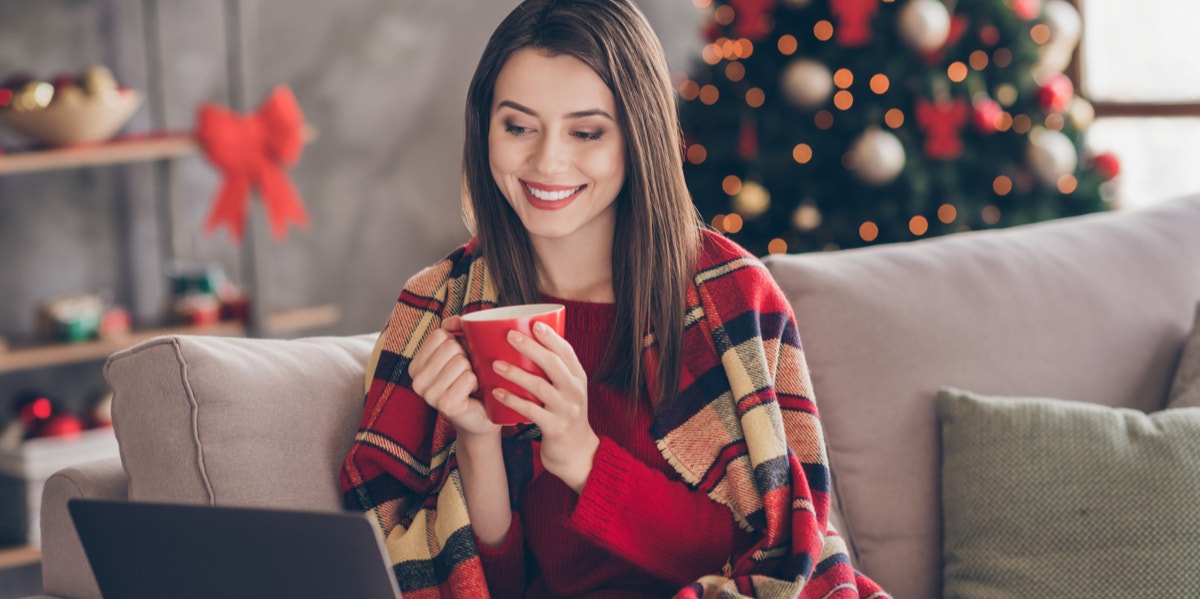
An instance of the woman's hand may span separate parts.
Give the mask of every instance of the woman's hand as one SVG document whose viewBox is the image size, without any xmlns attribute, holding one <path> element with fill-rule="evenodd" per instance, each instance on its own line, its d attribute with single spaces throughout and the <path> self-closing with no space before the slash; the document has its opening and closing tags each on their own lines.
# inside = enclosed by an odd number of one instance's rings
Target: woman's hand
<svg viewBox="0 0 1200 599">
<path fill-rule="evenodd" d="M 536 323 L 533 329 L 536 338 L 532 339 L 516 331 L 509 331 L 508 340 L 517 350 L 535 363 L 547 376 L 548 380 L 525 371 L 507 362 L 497 361 L 492 364 L 497 373 L 528 391 L 542 402 L 543 407 L 498 388 L 493 393 L 502 403 L 538 425 L 542 434 L 540 454 L 544 467 L 577 492 L 581 492 L 591 470 L 594 456 L 599 446 L 599 439 L 589 424 L 587 400 L 587 377 L 571 345 L 544 323 Z"/>
<path fill-rule="evenodd" d="M 461 331 L 461 320 L 459 316 L 452 316 L 442 321 L 442 327 L 431 332 L 408 367 L 413 389 L 426 403 L 446 417 L 455 427 L 459 437 L 499 435 L 501 426 L 492 423 L 487 416 L 482 401 L 469 396 L 478 388 L 477 379 L 466 353 L 458 339 L 451 333 Z"/>
</svg>

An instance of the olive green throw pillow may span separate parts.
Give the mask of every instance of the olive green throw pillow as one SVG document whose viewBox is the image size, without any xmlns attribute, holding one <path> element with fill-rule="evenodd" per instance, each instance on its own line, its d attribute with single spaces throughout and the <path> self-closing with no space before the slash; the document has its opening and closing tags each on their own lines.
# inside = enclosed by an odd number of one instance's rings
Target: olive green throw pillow
<svg viewBox="0 0 1200 599">
<path fill-rule="evenodd" d="M 1197 304 L 1194 317 L 1193 327 L 1185 343 L 1168 397 L 1168 407 L 1179 407 L 1200 406 L 1200 304 Z"/>
<path fill-rule="evenodd" d="M 1056 399 L 987 397 L 949 388 L 940 390 L 936 401 L 942 429 L 942 471 L 944 591 L 945 597 L 972 598 L 1096 597 L 1200 597 L 1200 408 L 1189 407 L 1165 410 L 1148 415 L 1138 411 Z"/>
</svg>

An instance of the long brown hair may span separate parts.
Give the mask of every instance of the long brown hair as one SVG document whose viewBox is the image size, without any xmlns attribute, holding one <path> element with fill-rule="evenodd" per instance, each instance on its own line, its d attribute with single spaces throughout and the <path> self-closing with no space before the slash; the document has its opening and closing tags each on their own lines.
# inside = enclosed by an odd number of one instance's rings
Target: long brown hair
<svg viewBox="0 0 1200 599">
<path fill-rule="evenodd" d="M 683 336 L 686 295 L 695 268 L 699 222 L 683 177 L 680 130 L 674 95 L 663 48 L 641 11 L 629 0 L 525 0 L 508 15 L 489 40 L 471 82 L 467 98 L 464 155 L 464 218 L 478 238 L 480 250 L 494 279 L 501 304 L 532 303 L 540 300 L 534 254 L 527 232 L 491 176 L 488 139 L 496 76 L 514 52 L 527 48 L 574 57 L 591 67 L 615 95 L 618 121 L 626 141 L 626 178 L 617 200 L 612 266 L 615 301 L 615 328 L 607 353 L 604 382 L 631 393 L 635 402 L 646 377 L 640 358 L 646 333 L 652 327 L 659 350 L 659 362 L 651 394 L 656 410 L 673 401 L 679 389 L 683 360 Z"/>
</svg>

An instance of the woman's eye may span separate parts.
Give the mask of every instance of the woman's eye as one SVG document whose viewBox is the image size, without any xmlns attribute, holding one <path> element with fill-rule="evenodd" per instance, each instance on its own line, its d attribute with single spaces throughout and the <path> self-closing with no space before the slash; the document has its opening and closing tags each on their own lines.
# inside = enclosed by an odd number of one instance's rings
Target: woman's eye
<svg viewBox="0 0 1200 599">
<path fill-rule="evenodd" d="M 506 124 L 505 129 L 507 133 L 517 136 L 521 136 L 527 134 L 532 130 L 530 128 L 524 127 L 518 125 L 510 124 Z"/>
<path fill-rule="evenodd" d="M 597 140 L 601 138 L 604 132 L 598 131 L 580 131 L 573 134 L 580 139 L 588 141 L 593 141 Z"/>
</svg>

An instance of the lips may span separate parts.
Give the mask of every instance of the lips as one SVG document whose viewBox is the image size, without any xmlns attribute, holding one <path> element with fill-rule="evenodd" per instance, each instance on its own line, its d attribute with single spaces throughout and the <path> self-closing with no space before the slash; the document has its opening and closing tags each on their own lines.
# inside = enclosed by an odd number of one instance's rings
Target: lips
<svg viewBox="0 0 1200 599">
<path fill-rule="evenodd" d="M 576 186 L 548 185 L 520 180 L 527 201 L 535 208 L 543 210 L 559 210 L 566 207 L 575 200 L 587 186 L 583 185 Z"/>
</svg>

